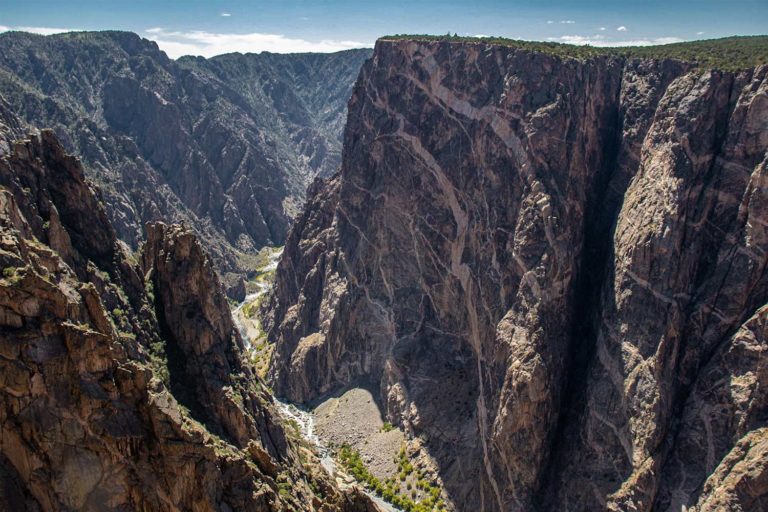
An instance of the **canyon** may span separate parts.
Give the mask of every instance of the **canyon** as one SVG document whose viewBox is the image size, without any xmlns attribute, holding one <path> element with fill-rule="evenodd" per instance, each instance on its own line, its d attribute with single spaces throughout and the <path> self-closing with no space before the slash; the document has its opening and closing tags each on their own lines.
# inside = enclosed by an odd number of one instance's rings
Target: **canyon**
<svg viewBox="0 0 768 512">
<path fill-rule="evenodd" d="M 127 32 L 83 32 L 44 37 L 17 32 L 0 36 L 0 510 L 136 510 L 373 512 L 615 510 L 761 511 L 768 508 L 768 96 L 768 37 L 740 38 L 645 49 L 603 49 L 487 38 L 396 36 L 379 38 L 374 49 L 319 55 L 232 54 L 171 60 L 154 43 Z"/>
<path fill-rule="evenodd" d="M 194 233 L 184 227 L 154 223 L 147 226 L 147 240 L 136 254 L 117 238 L 97 189 L 86 180 L 80 161 L 68 154 L 50 129 L 26 136 L 19 121 L 0 104 L 0 266 L 4 269 L 0 282 L 0 372 L 2 388 L 0 395 L 0 509 L 9 511 L 106 510 L 197 510 L 201 511 L 270 510 L 376 511 L 375 505 L 356 488 L 340 489 L 311 451 L 284 427 L 271 394 L 250 365 L 212 262 Z"/>
<path fill-rule="evenodd" d="M 305 211 L 295 221 L 276 272 L 275 290 L 264 307 L 264 326 L 275 349 L 268 377 L 277 395 L 299 403 L 311 403 L 354 386 L 373 389 L 386 418 L 423 443 L 456 510 L 763 510 L 768 504 L 766 365 L 768 297 L 768 222 L 765 215 L 768 196 L 768 65 L 724 72 L 673 59 L 636 58 L 610 53 L 577 59 L 509 44 L 417 38 L 382 38 L 362 70 L 350 100 L 340 173 L 311 187 Z"/>
<path fill-rule="evenodd" d="M 146 235 L 142 227 L 148 222 L 184 223 L 204 240 L 230 296 L 241 301 L 246 292 L 243 281 L 252 277 L 254 252 L 267 245 L 282 245 L 292 218 L 299 212 L 307 185 L 317 176 L 333 174 L 340 164 L 341 133 L 346 117 L 346 103 L 362 62 L 370 56 L 368 48 L 329 54 L 227 54 L 208 59 L 190 56 L 171 61 L 155 43 L 128 32 L 107 31 L 103 32 L 77 32 L 47 36 L 15 32 L 0 33 L 0 91 L 14 113 L 30 127 L 51 127 L 67 151 L 81 158 L 87 176 L 99 185 L 109 206 L 107 212 L 119 238 L 135 249 Z"/>
</svg>

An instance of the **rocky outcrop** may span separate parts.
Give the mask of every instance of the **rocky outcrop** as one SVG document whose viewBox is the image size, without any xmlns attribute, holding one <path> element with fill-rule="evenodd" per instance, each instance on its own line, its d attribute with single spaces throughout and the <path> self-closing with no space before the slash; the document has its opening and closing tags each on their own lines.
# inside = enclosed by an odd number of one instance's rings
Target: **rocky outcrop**
<svg viewBox="0 0 768 512">
<path fill-rule="evenodd" d="M 272 456 L 277 457 L 287 449 L 283 429 L 275 425 L 269 412 L 260 405 L 271 400 L 249 365 L 245 363 L 243 342 L 233 323 L 228 304 L 210 260 L 193 234 L 182 227 L 154 224 L 147 227 L 148 237 L 142 251 L 142 265 L 145 273 L 152 282 L 161 332 L 165 338 L 171 390 L 199 421 L 212 431 L 244 449 L 250 439 L 261 438 Z"/>
<path fill-rule="evenodd" d="M 292 440 L 278 420 L 271 396 L 242 356 L 242 343 L 229 317 L 228 306 L 210 262 L 194 235 L 184 228 L 155 225 L 148 229 L 151 236 L 138 261 L 114 233 L 98 191 L 88 183 L 78 160 L 67 154 L 51 130 L 18 141 L 13 135 L 13 117 L 0 107 L 4 143 L 0 147 L 0 457 L 0 509 L 40 511 L 77 510 L 229 511 L 236 510 L 273 510 L 374 511 L 374 505 L 356 490 L 341 492 L 311 453 Z"/>
<path fill-rule="evenodd" d="M 237 285 L 244 274 L 252 270 L 248 255 L 265 245 L 282 245 L 290 222 L 303 201 L 305 189 L 315 176 L 335 173 L 340 162 L 341 131 L 353 82 L 370 49 L 318 55 L 229 54 L 209 59 L 185 57 L 175 61 L 168 58 L 154 43 L 127 32 L 70 33 L 45 37 L 15 32 L 0 34 L 0 93 L 28 125 L 53 128 L 67 150 L 83 158 L 86 174 L 101 186 L 108 214 L 120 238 L 136 249 L 145 235 L 143 225 L 153 221 L 184 222 L 204 240 L 231 295 L 241 300 L 244 293 Z"/>
<path fill-rule="evenodd" d="M 733 73 L 697 68 L 684 62 L 597 55 L 580 60 L 503 45 L 402 40 L 379 40 L 371 60 L 363 68 L 350 101 L 341 172 L 326 183 L 318 183 L 289 235 L 264 320 L 276 349 L 269 377 L 277 394 L 302 402 L 359 382 L 378 387 L 389 418 L 419 437 L 441 466 L 441 476 L 457 510 L 715 510 L 762 510 L 766 502 L 764 451 L 767 402 L 763 389 L 768 291 L 766 219 L 768 126 L 768 66 Z"/>
</svg>

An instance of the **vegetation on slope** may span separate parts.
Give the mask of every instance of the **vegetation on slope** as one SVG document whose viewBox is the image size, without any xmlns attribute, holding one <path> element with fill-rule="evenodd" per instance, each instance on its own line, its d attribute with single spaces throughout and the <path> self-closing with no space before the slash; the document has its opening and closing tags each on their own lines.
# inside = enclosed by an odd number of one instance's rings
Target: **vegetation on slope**
<svg viewBox="0 0 768 512">
<path fill-rule="evenodd" d="M 409 461 L 404 447 L 400 452 L 396 461 L 398 466 L 398 478 L 390 477 L 383 481 L 372 474 L 363 461 L 359 452 L 347 445 L 342 445 L 337 454 L 338 460 L 354 479 L 367 487 L 387 502 L 407 512 L 440 512 L 446 510 L 445 502 L 440 498 L 442 492 L 438 486 L 430 482 L 424 473 Z M 415 479 L 415 486 L 410 480 Z"/>
<path fill-rule="evenodd" d="M 382 37 L 381 40 L 408 40 L 482 43 L 505 46 L 567 58 L 584 59 L 607 55 L 630 58 L 674 59 L 692 63 L 699 67 L 732 71 L 750 68 L 768 63 L 768 36 L 741 36 L 649 46 L 615 47 L 597 47 L 586 45 L 575 45 L 552 42 L 528 41 L 508 39 L 499 37 L 469 37 L 445 35 L 440 36 L 430 35 L 395 35 Z"/>
</svg>

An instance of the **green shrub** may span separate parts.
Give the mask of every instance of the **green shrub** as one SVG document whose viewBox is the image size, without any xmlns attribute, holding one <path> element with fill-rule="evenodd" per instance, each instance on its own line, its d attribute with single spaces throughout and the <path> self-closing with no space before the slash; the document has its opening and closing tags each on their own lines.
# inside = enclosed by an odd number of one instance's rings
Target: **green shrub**
<svg viewBox="0 0 768 512">
<path fill-rule="evenodd" d="M 10 266 L 3 269 L 3 276 L 5 280 L 9 282 L 9 284 L 15 284 L 22 280 L 23 274 L 18 271 L 21 269 L 14 267 Z M 50 282 L 47 278 L 46 280 Z"/>
<path fill-rule="evenodd" d="M 150 343 L 149 348 L 149 354 L 151 367 L 157 378 L 161 380 L 166 387 L 170 389 L 170 373 L 168 365 L 167 356 L 165 350 L 165 346 L 163 342 L 158 340 Z"/>
<path fill-rule="evenodd" d="M 404 468 L 398 475 L 399 481 L 404 482 L 407 477 L 406 470 L 411 472 L 415 471 L 421 485 L 428 492 L 428 496 L 419 502 L 414 501 L 419 494 L 410 481 L 406 485 L 410 495 L 399 494 L 399 490 L 396 486 L 396 479 L 390 476 L 383 483 L 371 473 L 363 462 L 359 452 L 346 445 L 342 445 L 337 454 L 340 463 L 354 479 L 363 484 L 383 499 L 396 507 L 408 512 L 430 512 L 434 510 L 436 500 L 440 493 L 440 489 L 428 483 L 421 472 L 414 469 L 413 465 L 408 461 L 404 449 L 400 453 L 397 460 L 399 468 Z"/>
<path fill-rule="evenodd" d="M 278 480 L 277 484 L 279 495 L 283 498 L 287 498 L 291 496 L 292 486 L 289 482 L 279 481 Z"/>
</svg>

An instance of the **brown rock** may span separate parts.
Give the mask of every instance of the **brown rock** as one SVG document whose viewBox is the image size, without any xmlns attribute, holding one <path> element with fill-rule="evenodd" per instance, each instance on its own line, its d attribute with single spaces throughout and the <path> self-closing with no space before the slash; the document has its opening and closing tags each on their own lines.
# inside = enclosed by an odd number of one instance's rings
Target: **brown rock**
<svg viewBox="0 0 768 512">
<path fill-rule="evenodd" d="M 302 467 L 272 407 L 272 400 L 242 356 L 242 342 L 233 327 L 228 306 L 209 259 L 194 236 L 181 227 L 153 226 L 140 266 L 115 236 L 97 192 L 84 178 L 79 162 L 65 152 L 51 131 L 6 146 L 14 149 L 0 156 L 0 387 L 0 509 L 40 511 L 78 510 L 229 511 L 305 510 L 304 503 L 319 503 L 313 510 L 350 511 L 372 506 L 369 498 L 338 490 L 324 471 Z M 310 482 L 322 481 L 329 492 L 317 497 Z M 280 492 L 276 479 L 289 484 L 290 492 Z M 0 137 L 13 137 L 7 130 Z"/>
</svg>

